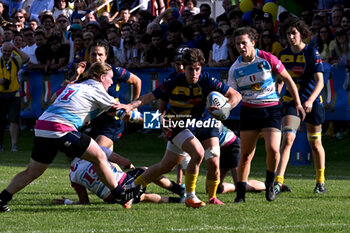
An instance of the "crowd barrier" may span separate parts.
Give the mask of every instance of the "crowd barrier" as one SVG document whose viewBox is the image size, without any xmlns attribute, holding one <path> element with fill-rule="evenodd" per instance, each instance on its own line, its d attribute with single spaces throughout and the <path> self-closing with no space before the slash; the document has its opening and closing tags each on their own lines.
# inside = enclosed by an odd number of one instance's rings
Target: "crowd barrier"
<svg viewBox="0 0 350 233">
<path fill-rule="evenodd" d="M 42 72 L 36 71 L 30 71 L 24 78 L 24 85 L 25 95 L 22 100 L 22 107 L 21 118 L 38 118 L 48 106 L 51 96 L 60 88 L 62 83 L 67 78 L 67 72 L 62 72 L 46 75 Z M 324 64 L 325 70 L 324 76 L 325 86 L 322 95 L 326 112 L 326 120 L 337 121 L 350 121 L 350 93 L 343 89 L 343 85 L 346 75 L 345 67 L 334 67 L 328 64 Z M 145 94 L 151 91 L 174 71 L 172 68 L 153 68 L 149 69 L 135 69 L 130 71 L 142 79 L 142 86 L 141 95 Z M 296 140 L 291 151 L 291 164 L 296 165 L 306 165 L 311 163 L 311 149 L 308 144 L 304 123 L 297 132 Z M 220 79 L 227 84 L 228 68 L 224 67 L 213 68 L 203 67 L 203 71 L 209 72 L 212 76 Z M 130 102 L 132 97 L 132 88 L 123 82 L 120 87 L 120 102 L 125 103 Z M 233 109 L 229 118 L 232 120 L 239 120 L 239 106 Z M 138 110 L 142 112 L 158 109 L 155 102 L 150 105 L 144 106 Z"/>
<path fill-rule="evenodd" d="M 24 78 L 24 85 L 25 95 L 22 100 L 22 107 L 21 118 L 37 118 L 48 106 L 51 96 L 60 88 L 63 81 L 67 76 L 67 72 L 59 72 L 48 75 L 44 75 L 44 73 L 39 71 L 30 71 Z M 327 120 L 335 120 L 350 121 L 350 95 L 343 88 L 346 72 L 344 67 L 333 67 L 328 64 L 325 64 L 325 87 L 323 93 L 323 97 Z M 135 69 L 130 71 L 139 76 L 142 81 L 142 86 L 141 95 L 147 93 L 155 88 L 174 71 L 172 68 L 151 68 L 149 69 Z M 226 67 L 221 67 L 215 68 L 203 67 L 203 71 L 209 72 L 212 76 L 220 79 L 227 84 L 228 68 Z M 120 101 L 124 103 L 129 102 L 132 97 L 132 88 L 123 82 L 120 87 Z M 231 112 L 229 119 L 234 120 L 239 120 L 239 106 Z M 139 109 L 141 112 L 155 109 L 156 105 L 152 104 Z"/>
</svg>

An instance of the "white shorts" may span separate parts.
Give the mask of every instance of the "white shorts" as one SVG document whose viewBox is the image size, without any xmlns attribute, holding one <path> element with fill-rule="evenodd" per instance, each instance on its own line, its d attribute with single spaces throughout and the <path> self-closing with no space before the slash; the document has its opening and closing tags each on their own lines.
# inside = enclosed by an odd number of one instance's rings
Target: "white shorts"
<svg viewBox="0 0 350 233">
<path fill-rule="evenodd" d="M 195 137 L 194 136 L 190 130 L 186 129 L 184 129 L 173 138 L 172 141 L 167 143 L 167 147 L 166 149 L 177 154 L 181 156 L 187 156 L 188 154 L 188 153 L 182 150 L 182 146 L 185 141 L 189 138 Z"/>
</svg>

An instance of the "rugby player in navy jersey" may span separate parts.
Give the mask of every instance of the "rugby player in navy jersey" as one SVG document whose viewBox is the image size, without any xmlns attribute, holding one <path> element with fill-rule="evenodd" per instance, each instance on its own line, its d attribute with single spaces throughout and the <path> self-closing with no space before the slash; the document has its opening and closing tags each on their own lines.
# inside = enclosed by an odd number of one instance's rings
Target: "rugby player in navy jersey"
<svg viewBox="0 0 350 233">
<path fill-rule="evenodd" d="M 282 25 L 280 35 L 286 39 L 289 46 L 280 53 L 280 59 L 298 87 L 302 105 L 306 112 L 306 116 L 305 120 L 308 140 L 311 147 L 316 173 L 316 186 L 314 190 L 315 193 L 322 193 L 326 192 L 325 183 L 325 153 L 321 139 L 322 124 L 325 119 L 325 111 L 322 102 L 321 92 L 324 86 L 323 74 L 324 70 L 319 52 L 311 46 L 302 41 L 309 37 L 311 33 L 306 24 L 302 21 L 295 18 L 291 18 Z M 284 176 L 290 155 L 290 151 L 296 136 L 296 133 L 301 121 L 299 116 L 296 113 L 294 101 L 291 97 L 289 90 L 287 89 L 283 98 L 282 115 L 282 126 L 283 136 L 281 150 L 281 158 L 277 172 L 275 188 L 279 192 L 284 190 Z"/>
<path fill-rule="evenodd" d="M 120 104 L 116 109 L 125 109 L 127 113 L 132 109 L 149 103 L 157 99 L 161 99 L 170 103 L 167 113 L 167 116 L 172 115 L 176 118 L 167 118 L 168 120 L 161 120 L 162 124 L 171 122 L 178 125 L 168 130 L 168 144 L 162 161 L 152 166 L 134 181 L 136 186 L 140 184 L 144 187 L 162 175 L 171 171 L 182 161 L 188 153 L 191 157 L 185 175 L 185 180 L 186 192 L 187 197 L 185 202 L 186 206 L 195 208 L 200 207 L 206 204 L 198 198 L 195 193 L 196 183 L 199 171 L 199 167 L 204 157 L 205 150 L 198 139 L 194 135 L 189 128 L 179 126 L 179 121 L 187 122 L 187 120 L 199 120 L 203 115 L 206 105 L 206 99 L 209 93 L 213 91 L 218 91 L 228 98 L 228 102 L 231 106 L 230 110 L 237 105 L 241 100 L 241 96 L 238 92 L 206 73 L 200 71 L 205 61 L 203 54 L 199 49 L 187 49 L 182 56 L 182 62 L 184 69 L 184 73 L 176 75 L 175 77 L 166 80 L 153 91 L 141 97 L 127 105 Z"/>
<path fill-rule="evenodd" d="M 92 138 L 95 138 L 96 142 L 101 146 L 107 147 L 113 150 L 113 143 L 119 140 L 124 130 L 124 122 L 117 117 L 113 117 L 105 113 L 90 123 L 91 131 L 89 134 Z M 113 84 L 109 88 L 107 93 L 114 97 L 118 102 L 119 100 L 120 84 L 123 82 L 128 84 L 132 86 L 133 100 L 137 99 L 140 95 L 141 89 L 141 79 L 134 74 L 123 68 L 119 67 L 112 66 L 113 74 Z M 89 48 L 89 55 L 91 63 L 97 62 L 106 63 L 109 47 L 107 43 L 101 40 L 99 40 L 92 43 Z M 80 72 L 75 75 L 80 76 L 85 70 L 79 70 Z"/>
</svg>

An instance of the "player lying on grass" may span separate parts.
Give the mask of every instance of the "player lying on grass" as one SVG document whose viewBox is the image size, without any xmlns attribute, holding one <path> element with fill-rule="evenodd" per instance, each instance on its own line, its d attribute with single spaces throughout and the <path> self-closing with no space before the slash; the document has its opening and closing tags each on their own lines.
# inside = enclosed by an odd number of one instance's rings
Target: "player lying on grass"
<svg viewBox="0 0 350 233">
<path fill-rule="evenodd" d="M 69 176 L 71 184 L 80 199 L 76 201 L 72 201 L 64 197 L 61 199 L 54 199 L 53 204 L 90 204 L 87 189 L 108 203 L 115 203 L 110 190 L 99 179 L 95 171 L 93 164 L 85 160 L 76 157 L 71 163 L 70 175 Z M 129 160 L 117 154 L 106 147 L 101 147 L 110 162 L 109 163 L 117 183 L 123 187 L 135 187 L 134 180 L 145 171 L 146 168 L 136 168 L 131 164 Z M 181 197 L 166 197 L 151 193 L 144 193 L 144 191 L 139 195 L 123 206 L 125 208 L 131 208 L 131 204 L 142 202 L 165 203 L 181 203 L 181 198 L 185 193 L 185 188 L 184 188 L 172 181 L 164 177 L 161 177 L 154 181 L 155 184 L 174 193 L 179 195 Z M 118 165 L 112 164 L 114 162 L 128 169 L 134 169 L 126 173 L 121 170 Z"/>
</svg>

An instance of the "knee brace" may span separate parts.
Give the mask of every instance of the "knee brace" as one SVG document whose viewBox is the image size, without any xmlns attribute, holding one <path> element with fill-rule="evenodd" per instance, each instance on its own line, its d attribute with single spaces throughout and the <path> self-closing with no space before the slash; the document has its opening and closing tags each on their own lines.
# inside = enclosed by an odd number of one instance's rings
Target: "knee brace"
<svg viewBox="0 0 350 233">
<path fill-rule="evenodd" d="M 207 160 L 214 157 L 220 157 L 220 148 L 219 146 L 216 146 L 209 148 L 205 150 L 205 155 L 204 153 L 205 159 L 206 160 Z"/>
<path fill-rule="evenodd" d="M 297 129 L 291 126 L 285 126 L 284 128 L 283 126 L 282 133 L 282 134 L 289 133 L 294 133 L 292 134 L 296 135 Z"/>
<path fill-rule="evenodd" d="M 181 162 L 181 168 L 184 170 L 186 170 L 189 163 L 191 159 L 191 157 L 189 156 L 185 156 L 183 160 Z"/>
<path fill-rule="evenodd" d="M 321 140 L 322 135 L 321 132 L 317 132 L 312 134 L 307 133 L 308 141 L 316 141 Z"/>
</svg>

